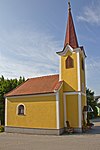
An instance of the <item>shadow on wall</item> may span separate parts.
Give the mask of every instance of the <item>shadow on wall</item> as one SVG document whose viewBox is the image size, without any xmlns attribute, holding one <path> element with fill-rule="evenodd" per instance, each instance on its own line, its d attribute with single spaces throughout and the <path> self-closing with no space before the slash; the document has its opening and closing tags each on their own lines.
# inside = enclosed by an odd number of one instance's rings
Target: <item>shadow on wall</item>
<svg viewBox="0 0 100 150">
<path fill-rule="evenodd" d="M 64 91 L 67 92 L 65 91 L 70 92 L 72 91 L 73 92 L 77 91 L 70 86 L 70 85 L 65 82 L 64 83 Z"/>
</svg>

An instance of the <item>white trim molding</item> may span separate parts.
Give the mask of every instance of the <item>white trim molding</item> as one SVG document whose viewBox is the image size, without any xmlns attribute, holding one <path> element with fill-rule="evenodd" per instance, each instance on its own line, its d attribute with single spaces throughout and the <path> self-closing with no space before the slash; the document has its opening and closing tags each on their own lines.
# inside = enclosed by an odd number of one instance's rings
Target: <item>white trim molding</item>
<svg viewBox="0 0 100 150">
<path fill-rule="evenodd" d="M 76 95 L 80 92 L 64 92 L 64 95 Z"/>
<path fill-rule="evenodd" d="M 31 97 L 35 97 L 48 96 L 56 96 L 56 93 L 51 93 L 47 94 L 41 94 L 29 95 L 24 95 L 14 96 L 10 96 L 6 98 L 12 98 L 10 99 L 16 98 L 20 98 Z"/>
<path fill-rule="evenodd" d="M 59 92 L 57 92 L 56 95 L 56 115 L 57 125 L 57 129 L 60 129 L 60 114 L 59 101 Z"/>
<path fill-rule="evenodd" d="M 86 96 L 86 93 L 81 92 L 82 95 L 85 96 Z"/>
<path fill-rule="evenodd" d="M 75 92 L 64 92 L 64 95 L 76 95 L 81 94 L 85 96 L 86 96 L 86 93 L 80 92 L 82 91 L 79 91 Z"/>
<path fill-rule="evenodd" d="M 64 82 L 62 82 L 59 88 L 60 89 L 54 90 L 55 93 L 59 92 L 62 87 L 63 83 Z"/>
<path fill-rule="evenodd" d="M 59 81 L 61 81 L 61 74 L 62 72 L 61 73 L 62 68 L 60 67 L 62 67 L 61 62 L 62 64 L 61 60 L 61 56 L 59 59 L 60 59 L 59 62 Z"/>
<path fill-rule="evenodd" d="M 56 53 L 61 56 L 65 56 L 69 50 L 71 54 L 72 52 L 73 54 L 74 50 L 68 43 L 64 49 L 62 49 L 64 50 Z"/>
<path fill-rule="evenodd" d="M 5 126 L 7 126 L 7 98 L 5 98 Z"/>
<path fill-rule="evenodd" d="M 67 114 L 66 109 L 66 95 L 64 93 L 64 125 L 66 128 L 66 123 L 67 117 L 66 112 Z"/>
<path fill-rule="evenodd" d="M 78 79 L 78 91 L 81 91 L 81 81 L 80 68 L 80 54 L 81 53 L 77 52 L 77 69 L 78 73 L 77 71 Z"/>
<path fill-rule="evenodd" d="M 79 93 L 78 96 L 78 116 L 79 124 L 79 128 L 82 128 L 82 106 L 81 97 L 81 93 Z"/>
<path fill-rule="evenodd" d="M 83 61 L 84 65 L 84 83 L 85 81 L 84 85 L 86 89 L 86 67 L 85 62 L 86 64 L 85 59 L 84 57 Z"/>
</svg>

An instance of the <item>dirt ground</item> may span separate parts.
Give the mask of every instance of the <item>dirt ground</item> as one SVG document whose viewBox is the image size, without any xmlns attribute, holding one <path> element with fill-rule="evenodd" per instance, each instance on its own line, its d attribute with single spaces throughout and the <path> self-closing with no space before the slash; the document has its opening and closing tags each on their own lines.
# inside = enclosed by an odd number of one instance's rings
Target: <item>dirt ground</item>
<svg viewBox="0 0 100 150">
<path fill-rule="evenodd" d="M 95 127 L 86 133 L 84 134 L 65 135 L 59 136 L 55 136 L 37 135 L 30 135 L 22 134 L 4 133 L 0 133 L 0 150 L 99 150 L 100 148 L 100 119 L 96 119 L 92 121 L 95 123 Z"/>
</svg>

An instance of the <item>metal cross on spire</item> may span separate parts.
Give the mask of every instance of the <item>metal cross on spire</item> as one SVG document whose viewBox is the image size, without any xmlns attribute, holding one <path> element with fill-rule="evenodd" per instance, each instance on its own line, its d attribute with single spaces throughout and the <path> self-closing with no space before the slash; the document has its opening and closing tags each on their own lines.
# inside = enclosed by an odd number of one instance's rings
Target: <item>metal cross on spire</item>
<svg viewBox="0 0 100 150">
<path fill-rule="evenodd" d="M 68 9 L 71 10 L 71 7 L 70 0 L 68 0 Z"/>
</svg>

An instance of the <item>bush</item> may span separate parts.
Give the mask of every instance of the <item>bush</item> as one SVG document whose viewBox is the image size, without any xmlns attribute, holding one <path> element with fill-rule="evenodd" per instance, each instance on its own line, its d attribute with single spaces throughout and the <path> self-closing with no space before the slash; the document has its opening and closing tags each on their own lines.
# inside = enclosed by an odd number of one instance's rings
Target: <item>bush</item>
<svg viewBox="0 0 100 150">
<path fill-rule="evenodd" d="M 4 132 L 4 126 L 0 126 L 0 132 Z"/>
</svg>

